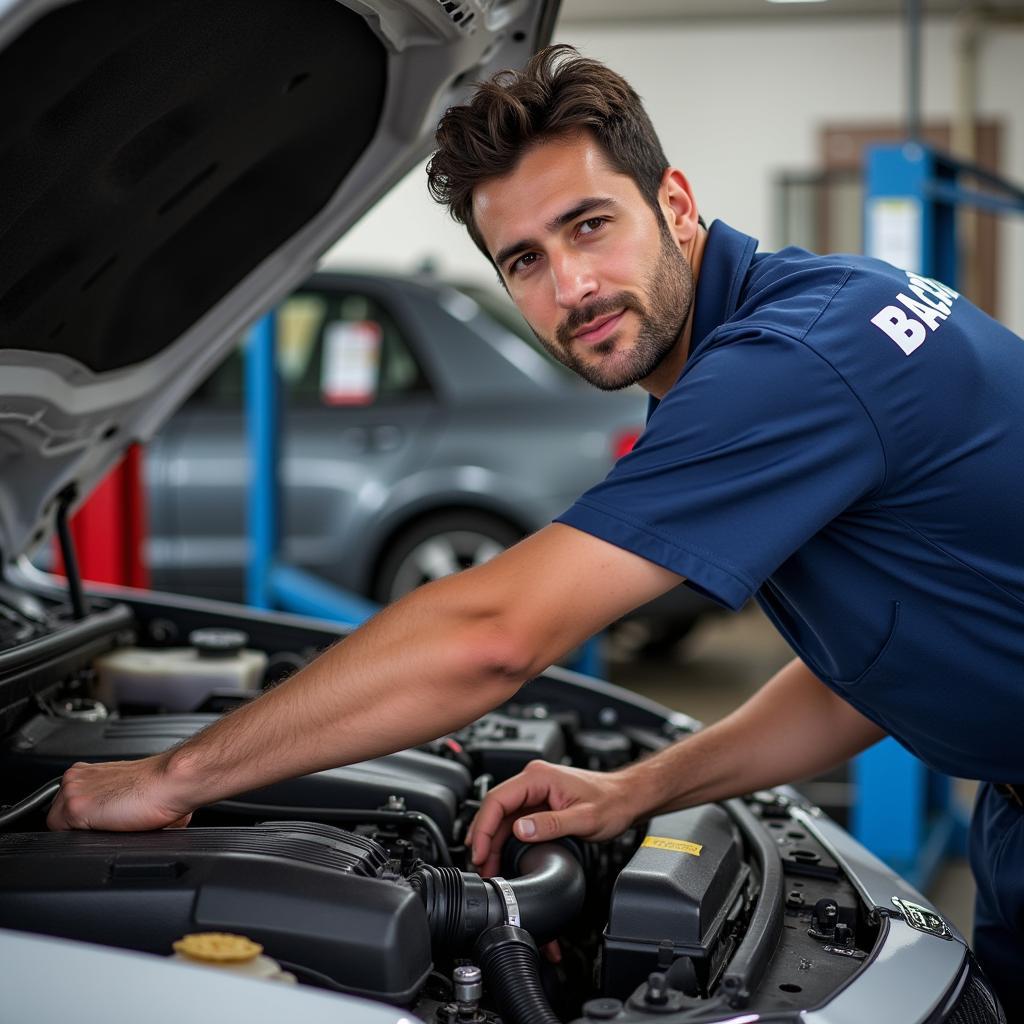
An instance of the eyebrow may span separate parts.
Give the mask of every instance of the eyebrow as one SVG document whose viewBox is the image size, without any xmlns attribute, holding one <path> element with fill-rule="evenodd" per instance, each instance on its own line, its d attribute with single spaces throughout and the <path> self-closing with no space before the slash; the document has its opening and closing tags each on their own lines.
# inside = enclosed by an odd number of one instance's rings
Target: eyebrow
<svg viewBox="0 0 1024 1024">
<path fill-rule="evenodd" d="M 597 209 L 615 208 L 617 204 L 614 200 L 608 197 L 588 197 L 581 200 L 568 210 L 559 214 L 547 222 L 544 226 L 546 233 L 552 233 L 581 216 Z M 532 238 L 524 238 L 501 249 L 494 257 L 495 264 L 500 268 L 512 257 L 532 248 L 536 248 L 539 244 L 537 240 Z"/>
</svg>

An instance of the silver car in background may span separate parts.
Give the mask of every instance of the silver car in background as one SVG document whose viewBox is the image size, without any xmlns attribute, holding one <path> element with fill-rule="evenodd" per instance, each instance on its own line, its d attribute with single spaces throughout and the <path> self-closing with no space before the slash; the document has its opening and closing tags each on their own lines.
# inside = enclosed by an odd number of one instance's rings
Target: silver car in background
<svg viewBox="0 0 1024 1024">
<path fill-rule="evenodd" d="M 605 395 L 586 385 L 527 341 L 525 323 L 516 331 L 515 309 L 484 288 L 459 289 L 432 278 L 321 272 L 288 297 L 277 309 L 277 359 L 283 392 L 281 466 L 284 559 L 338 585 L 386 603 L 423 582 L 484 561 L 563 511 L 581 492 L 601 478 L 642 429 L 647 399 L 638 388 Z M 227 358 L 148 446 L 146 469 L 150 522 L 148 555 L 154 587 L 226 599 L 242 597 L 248 548 L 245 532 L 248 470 L 244 405 L 244 356 L 240 347 Z"/>
</svg>

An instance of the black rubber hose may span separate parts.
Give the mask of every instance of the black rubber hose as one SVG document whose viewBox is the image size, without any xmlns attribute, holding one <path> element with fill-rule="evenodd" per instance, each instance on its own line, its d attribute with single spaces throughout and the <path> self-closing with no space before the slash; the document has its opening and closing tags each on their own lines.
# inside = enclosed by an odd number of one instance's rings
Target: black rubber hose
<svg viewBox="0 0 1024 1024">
<path fill-rule="evenodd" d="M 543 990 L 539 972 L 539 956 L 536 945 L 527 931 L 510 925 L 503 925 L 484 932 L 476 944 L 476 960 L 480 966 L 489 989 L 503 1019 L 512 1024 L 562 1024 L 551 1007 Z"/>
<path fill-rule="evenodd" d="M 725 993 L 730 1007 L 734 1009 L 746 1007 L 766 972 L 783 930 L 784 914 L 784 877 L 779 849 L 742 800 L 729 800 L 726 807 L 741 830 L 758 863 L 762 878 L 759 894 L 744 935 L 720 981 L 720 990 Z"/>
<path fill-rule="evenodd" d="M 534 845 L 518 844 L 522 848 L 509 851 L 513 872 L 520 876 L 507 879 L 518 901 L 522 924 L 538 943 L 544 943 L 557 936 L 567 922 L 575 917 L 583 908 L 586 892 L 584 870 L 578 858 L 568 847 L 554 843 Z"/>
<path fill-rule="evenodd" d="M 45 804 L 55 796 L 61 786 L 61 778 L 57 778 L 44 785 L 24 799 L 12 805 L 0 813 L 0 828 L 4 827 Z"/>
<path fill-rule="evenodd" d="M 410 885 L 419 895 L 425 906 L 433 946 L 453 954 L 462 953 L 485 930 L 504 921 L 503 905 L 493 887 L 477 875 L 452 868 L 423 865 L 409 876 Z"/>
<path fill-rule="evenodd" d="M 536 941 L 543 943 L 555 937 L 582 908 L 585 897 L 584 869 L 570 848 L 553 842 L 531 846 L 519 843 L 508 862 L 512 870 L 525 872 L 519 877 L 506 879 L 517 901 L 520 924 L 530 932 Z M 506 903 L 492 883 L 473 873 L 423 864 L 408 879 L 426 906 L 433 943 L 450 951 L 461 951 L 489 929 L 508 922 Z"/>
</svg>

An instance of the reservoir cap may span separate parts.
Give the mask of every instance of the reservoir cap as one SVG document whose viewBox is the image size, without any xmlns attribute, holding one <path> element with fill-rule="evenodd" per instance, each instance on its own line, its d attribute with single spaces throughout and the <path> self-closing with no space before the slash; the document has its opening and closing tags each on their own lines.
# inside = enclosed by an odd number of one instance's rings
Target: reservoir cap
<svg viewBox="0 0 1024 1024">
<path fill-rule="evenodd" d="M 203 658 L 226 658 L 233 657 L 246 647 L 249 641 L 249 637 L 244 631 L 225 628 L 203 628 L 192 631 L 189 635 L 189 642 Z"/>
</svg>

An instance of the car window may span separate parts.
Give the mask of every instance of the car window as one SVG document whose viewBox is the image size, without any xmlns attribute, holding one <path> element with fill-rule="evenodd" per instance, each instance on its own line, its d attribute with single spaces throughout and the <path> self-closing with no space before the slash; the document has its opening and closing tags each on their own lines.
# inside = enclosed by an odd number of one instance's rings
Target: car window
<svg viewBox="0 0 1024 1024">
<path fill-rule="evenodd" d="M 375 297 L 356 291 L 306 291 L 291 294 L 277 309 L 277 366 L 288 405 L 300 407 L 370 405 L 412 393 L 429 391 L 429 384 L 392 315 Z M 196 391 L 190 402 L 221 407 L 241 407 L 244 394 L 244 355 L 241 343 Z"/>
</svg>

